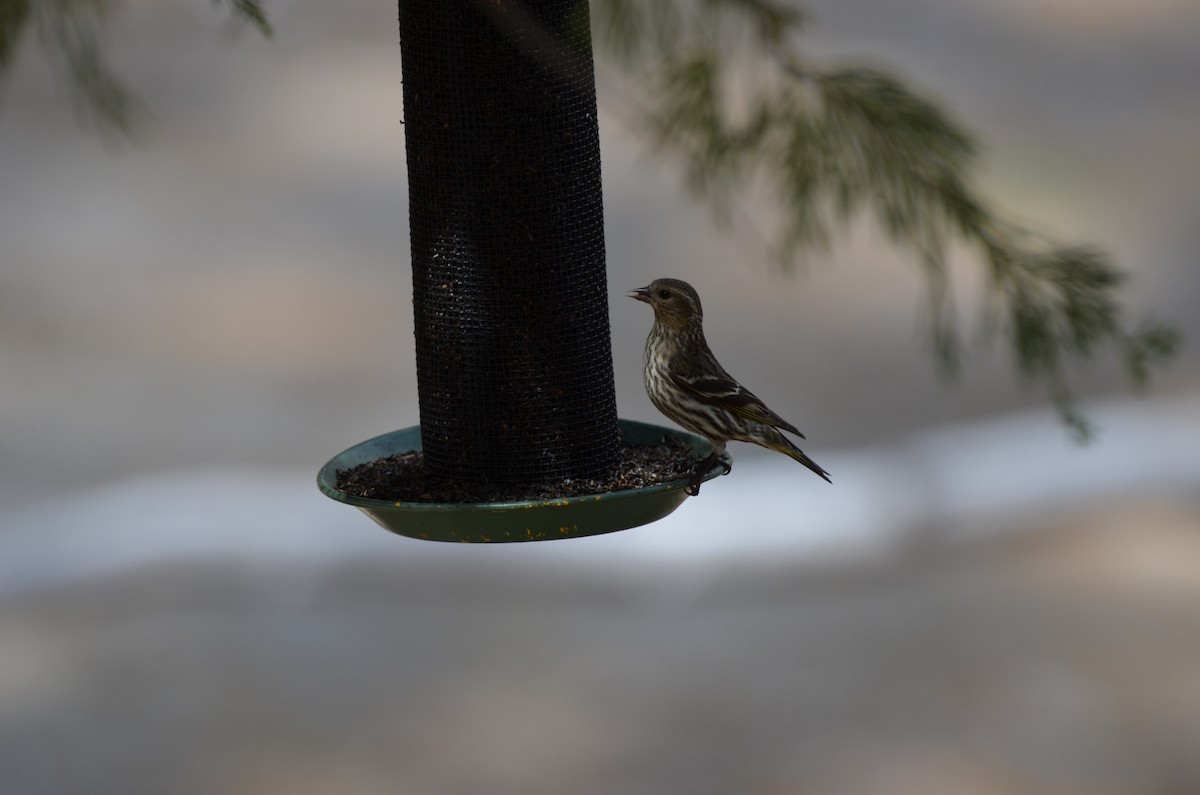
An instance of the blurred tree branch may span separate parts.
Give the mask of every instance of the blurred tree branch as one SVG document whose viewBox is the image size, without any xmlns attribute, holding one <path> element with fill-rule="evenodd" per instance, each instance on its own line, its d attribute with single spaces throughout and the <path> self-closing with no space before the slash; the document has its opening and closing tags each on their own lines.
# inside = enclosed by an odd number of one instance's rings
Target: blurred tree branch
<svg viewBox="0 0 1200 795">
<path fill-rule="evenodd" d="M 74 104 L 81 117 L 94 123 L 101 133 L 127 137 L 133 136 L 144 110 L 137 99 L 112 72 L 103 56 L 102 31 L 118 0 L 0 0 L 0 75 L 12 68 L 16 61 L 21 43 L 28 31 L 35 31 L 44 50 L 66 70 Z M 265 36 L 270 36 L 272 31 L 259 0 L 212 0 L 214 7 L 227 3 L 234 15 L 248 21 Z"/>
<path fill-rule="evenodd" d="M 262 7 L 260 0 L 212 0 L 214 7 L 227 3 L 235 15 L 242 18 L 254 26 L 264 38 L 270 38 L 273 34 L 273 29 Z"/>
<path fill-rule="evenodd" d="M 1145 388 L 1152 370 L 1170 358 L 1180 341 L 1176 330 L 1156 322 L 1132 329 L 1115 298 L 1124 276 L 1102 250 L 1088 245 L 1056 243 L 999 214 L 970 184 L 976 153 L 974 138 L 937 106 L 890 73 L 859 65 L 826 66 L 809 60 L 795 44 L 807 16 L 782 0 L 594 0 L 595 39 L 627 75 L 633 103 L 656 149 L 681 163 L 687 187 L 722 213 L 752 187 L 765 187 L 782 212 L 771 238 L 780 263 L 791 268 L 805 249 L 829 246 L 831 231 L 869 210 L 893 243 L 911 251 L 921 264 L 929 298 L 929 334 L 941 373 L 956 375 L 963 361 L 963 335 L 949 288 L 948 252 L 955 241 L 976 249 L 987 271 L 986 315 L 980 326 L 986 337 L 1005 336 L 1022 379 L 1045 387 L 1063 419 L 1080 440 L 1088 438 L 1091 426 L 1078 410 L 1067 372 L 1071 362 L 1090 360 L 1105 345 L 1117 349 L 1133 388 Z"/>
<path fill-rule="evenodd" d="M 1133 388 L 1145 388 L 1153 370 L 1170 358 L 1180 341 L 1177 331 L 1156 321 L 1132 328 L 1115 298 L 1124 276 L 1103 251 L 1088 245 L 1057 243 L 1025 228 L 997 212 L 970 184 L 977 151 L 974 139 L 939 107 L 890 73 L 863 66 L 819 64 L 807 59 L 795 43 L 807 18 L 804 12 L 782 0 L 591 0 L 596 48 L 611 57 L 628 78 L 629 102 L 655 147 L 680 162 L 688 188 L 723 212 L 753 187 L 766 187 L 782 213 L 771 244 L 782 265 L 792 267 L 805 249 L 829 246 L 833 230 L 870 211 L 894 244 L 911 250 L 921 264 L 929 298 L 929 334 L 941 372 L 952 376 L 962 367 L 964 339 L 949 287 L 948 251 L 956 241 L 976 250 L 987 272 L 986 314 L 979 326 L 988 338 L 1006 337 L 1019 375 L 1046 388 L 1067 425 L 1081 438 L 1089 436 L 1089 424 L 1078 411 L 1067 371 L 1072 362 L 1090 360 L 1105 346 L 1118 350 Z M 23 36 L 34 28 L 44 48 L 66 66 L 76 103 L 104 130 L 131 135 L 140 106 L 103 60 L 99 33 L 116 0 L 0 0 L 0 74 L 13 66 Z M 269 37 L 273 31 L 259 0 L 212 0 Z"/>
</svg>

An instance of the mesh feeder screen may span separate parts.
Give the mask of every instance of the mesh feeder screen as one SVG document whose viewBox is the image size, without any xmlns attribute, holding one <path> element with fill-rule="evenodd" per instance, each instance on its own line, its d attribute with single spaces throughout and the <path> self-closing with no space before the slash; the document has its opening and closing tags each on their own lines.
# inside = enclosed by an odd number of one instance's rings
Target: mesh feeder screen
<svg viewBox="0 0 1200 795">
<path fill-rule="evenodd" d="M 399 0 L 410 212 L 417 369 L 424 461 L 431 474 L 467 483 L 515 484 L 551 482 L 600 475 L 615 463 L 619 446 L 605 275 L 600 160 L 587 0 Z"/>
</svg>

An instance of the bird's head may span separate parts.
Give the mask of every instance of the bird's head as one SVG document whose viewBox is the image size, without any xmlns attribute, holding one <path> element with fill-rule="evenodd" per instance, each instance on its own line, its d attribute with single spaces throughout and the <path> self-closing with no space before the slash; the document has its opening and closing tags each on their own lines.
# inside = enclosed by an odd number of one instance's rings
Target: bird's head
<svg viewBox="0 0 1200 795">
<path fill-rule="evenodd" d="M 699 296 L 692 286 L 681 280 L 665 278 L 655 280 L 645 287 L 631 291 L 628 296 L 647 303 L 653 308 L 657 321 L 675 327 L 681 327 L 702 321 L 702 310 Z"/>
</svg>

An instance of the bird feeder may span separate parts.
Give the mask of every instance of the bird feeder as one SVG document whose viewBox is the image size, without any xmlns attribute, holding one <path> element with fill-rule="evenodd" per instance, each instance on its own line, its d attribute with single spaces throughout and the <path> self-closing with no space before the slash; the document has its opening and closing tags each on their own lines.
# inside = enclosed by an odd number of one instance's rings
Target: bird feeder
<svg viewBox="0 0 1200 795">
<path fill-rule="evenodd" d="M 338 455 L 321 470 L 318 486 L 331 498 L 357 506 L 389 530 L 412 537 L 464 541 L 513 541 L 586 535 L 634 526 L 665 516 L 685 499 L 686 479 L 650 488 L 559 500 L 492 504 L 391 503 L 354 497 L 336 488 L 336 471 L 364 461 L 420 449 L 428 474 L 470 485 L 545 483 L 599 476 L 617 464 L 621 443 L 650 444 L 669 434 L 686 438 L 698 457 L 712 451 L 706 440 L 674 430 L 617 421 L 605 271 L 600 152 L 587 0 L 399 0 L 420 427 L 373 438 Z"/>
</svg>

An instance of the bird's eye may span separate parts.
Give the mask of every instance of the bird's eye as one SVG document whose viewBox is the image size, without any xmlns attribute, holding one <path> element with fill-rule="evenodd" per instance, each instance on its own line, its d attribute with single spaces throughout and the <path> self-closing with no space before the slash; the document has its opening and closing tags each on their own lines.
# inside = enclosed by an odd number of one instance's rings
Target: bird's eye
<svg viewBox="0 0 1200 795">
<path fill-rule="evenodd" d="M 665 289 L 661 289 L 658 293 L 658 297 L 663 300 L 670 298 L 671 293 Z"/>
</svg>

